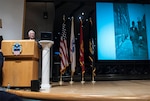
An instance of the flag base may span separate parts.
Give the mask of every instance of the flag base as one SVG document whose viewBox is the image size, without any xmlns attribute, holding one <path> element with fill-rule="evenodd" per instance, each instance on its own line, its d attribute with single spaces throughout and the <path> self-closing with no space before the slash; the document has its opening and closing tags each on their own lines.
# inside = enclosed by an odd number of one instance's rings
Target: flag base
<svg viewBox="0 0 150 101">
<path fill-rule="evenodd" d="M 73 84 L 74 82 L 75 81 L 70 81 L 70 84 Z"/>
<path fill-rule="evenodd" d="M 95 84 L 96 82 L 97 81 L 92 81 L 92 84 Z"/>
<path fill-rule="evenodd" d="M 85 82 L 86 81 L 81 81 L 81 84 L 84 84 Z"/>
<path fill-rule="evenodd" d="M 59 85 L 63 85 L 63 81 L 59 81 Z"/>
</svg>

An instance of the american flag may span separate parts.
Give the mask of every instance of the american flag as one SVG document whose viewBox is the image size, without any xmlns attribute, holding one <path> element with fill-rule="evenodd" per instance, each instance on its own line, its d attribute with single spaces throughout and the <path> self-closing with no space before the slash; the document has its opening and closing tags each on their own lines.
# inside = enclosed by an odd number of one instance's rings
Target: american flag
<svg viewBox="0 0 150 101">
<path fill-rule="evenodd" d="M 62 25 L 62 34 L 60 38 L 60 45 L 59 49 L 60 53 L 61 61 L 60 67 L 61 66 L 60 72 L 63 73 L 65 72 L 66 67 L 70 66 L 69 65 L 68 60 L 68 53 L 67 40 L 66 32 L 66 28 L 65 19 Z"/>
</svg>

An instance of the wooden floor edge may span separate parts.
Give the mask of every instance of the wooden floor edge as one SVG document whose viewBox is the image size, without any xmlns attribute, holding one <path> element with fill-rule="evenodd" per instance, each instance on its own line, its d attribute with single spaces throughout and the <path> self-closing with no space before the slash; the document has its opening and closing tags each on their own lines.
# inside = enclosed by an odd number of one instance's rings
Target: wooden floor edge
<svg viewBox="0 0 150 101">
<path fill-rule="evenodd" d="M 64 101 L 62 100 L 69 101 L 82 101 L 80 100 L 84 101 L 82 100 L 87 101 L 92 101 L 90 100 L 97 101 L 150 101 L 150 95 L 138 96 L 113 96 L 97 95 L 92 95 L 88 94 L 90 95 L 85 94 L 87 95 L 81 94 L 83 95 L 79 94 L 70 94 L 56 93 L 58 94 L 54 93 L 50 93 L 36 92 L 27 91 L 19 90 L 13 90 L 9 89 L 11 90 L 7 90 L 7 92 L 18 95 L 19 96 L 25 98 L 39 99 L 42 100 L 60 100 Z"/>
</svg>

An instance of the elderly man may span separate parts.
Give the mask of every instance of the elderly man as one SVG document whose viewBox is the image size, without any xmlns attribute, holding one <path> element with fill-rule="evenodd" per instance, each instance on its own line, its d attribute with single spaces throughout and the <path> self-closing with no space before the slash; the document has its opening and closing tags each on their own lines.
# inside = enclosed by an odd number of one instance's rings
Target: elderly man
<svg viewBox="0 0 150 101">
<path fill-rule="evenodd" d="M 28 33 L 28 36 L 30 40 L 35 39 L 35 32 L 32 30 L 31 29 Z"/>
</svg>

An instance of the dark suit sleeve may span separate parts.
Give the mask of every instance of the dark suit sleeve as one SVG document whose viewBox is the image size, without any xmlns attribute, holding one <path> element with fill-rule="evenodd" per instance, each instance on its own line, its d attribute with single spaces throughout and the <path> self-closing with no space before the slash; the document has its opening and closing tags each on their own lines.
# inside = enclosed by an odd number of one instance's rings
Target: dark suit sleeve
<svg viewBox="0 0 150 101">
<path fill-rule="evenodd" d="M 9 93 L 4 91 L 0 91 L 0 101 L 24 101 L 21 99 L 22 98 L 14 94 Z"/>
<path fill-rule="evenodd" d="M 4 59 L 3 54 L 4 53 L 0 52 L 0 87 L 2 84 L 3 79 L 1 78 L 3 78 L 2 75 L 3 77 L 2 72 L 3 65 Z"/>
</svg>

